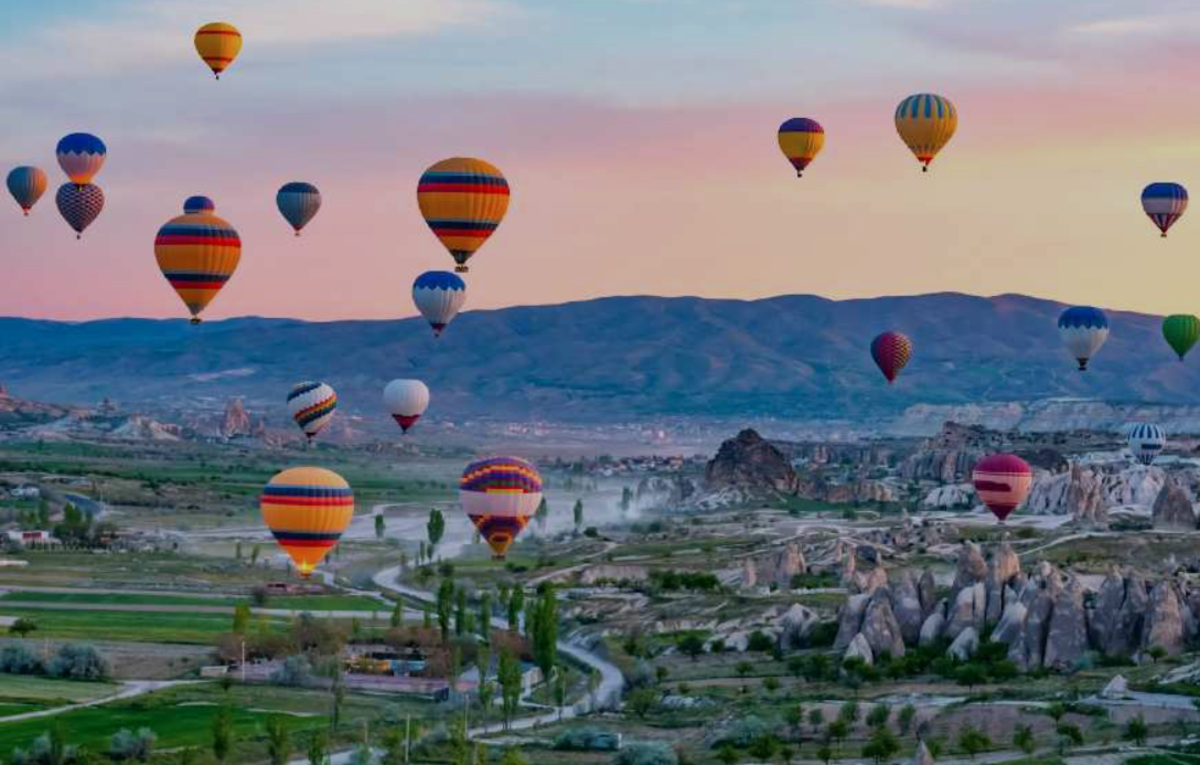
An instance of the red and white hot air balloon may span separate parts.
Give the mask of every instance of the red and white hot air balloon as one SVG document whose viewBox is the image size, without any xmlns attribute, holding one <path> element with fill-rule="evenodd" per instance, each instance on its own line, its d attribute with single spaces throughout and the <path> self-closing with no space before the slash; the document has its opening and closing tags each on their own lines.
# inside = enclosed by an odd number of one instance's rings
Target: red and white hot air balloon
<svg viewBox="0 0 1200 765">
<path fill-rule="evenodd" d="M 996 517 L 1001 524 L 1026 498 L 1031 488 L 1033 477 L 1031 468 L 1022 458 L 1012 454 L 994 454 L 984 458 L 975 465 L 972 475 L 974 487 L 980 499 Z"/>
<path fill-rule="evenodd" d="M 428 388 L 422 381 L 411 379 L 398 379 L 390 382 L 385 388 L 383 397 L 385 406 L 405 434 L 413 426 L 429 405 L 430 395 Z"/>
</svg>

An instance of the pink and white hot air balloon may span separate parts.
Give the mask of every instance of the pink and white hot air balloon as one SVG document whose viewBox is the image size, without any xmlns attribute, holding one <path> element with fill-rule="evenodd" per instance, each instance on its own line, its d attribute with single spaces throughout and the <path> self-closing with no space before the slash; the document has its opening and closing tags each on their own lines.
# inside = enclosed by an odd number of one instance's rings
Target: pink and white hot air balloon
<svg viewBox="0 0 1200 765">
<path fill-rule="evenodd" d="M 383 397 L 385 406 L 405 434 L 413 426 L 429 405 L 430 395 L 428 388 L 422 381 L 413 379 L 398 379 L 390 382 L 385 388 Z"/>
<path fill-rule="evenodd" d="M 1026 499 L 1032 484 L 1033 476 L 1030 466 L 1021 458 L 1012 454 L 994 454 L 981 459 L 973 469 L 972 478 L 975 489 L 980 499 L 1003 525 L 1006 519 Z"/>
</svg>

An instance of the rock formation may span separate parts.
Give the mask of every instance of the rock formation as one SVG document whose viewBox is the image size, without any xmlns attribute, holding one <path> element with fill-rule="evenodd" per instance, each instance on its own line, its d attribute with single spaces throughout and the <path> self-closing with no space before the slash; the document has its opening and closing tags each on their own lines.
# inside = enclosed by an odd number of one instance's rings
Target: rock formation
<svg viewBox="0 0 1200 765">
<path fill-rule="evenodd" d="M 1082 596 L 1082 589 L 1074 579 L 1068 586 L 1059 589 L 1053 601 L 1051 616 L 1047 633 L 1042 666 L 1059 671 L 1070 671 L 1075 669 L 1087 650 L 1087 631 Z"/>
<path fill-rule="evenodd" d="M 1173 481 L 1168 479 L 1156 499 L 1152 509 L 1152 517 L 1154 528 L 1158 529 L 1181 530 L 1191 530 L 1196 528 L 1196 518 L 1190 495 Z"/>
<path fill-rule="evenodd" d="M 978 649 L 980 640 L 979 633 L 972 627 L 968 627 L 959 634 L 954 640 L 947 650 L 947 655 L 964 662 L 970 659 Z"/>
<path fill-rule="evenodd" d="M 754 491 L 794 493 L 797 485 L 796 473 L 781 451 L 764 439 L 754 429 L 744 429 L 735 438 L 724 441 L 717 454 L 706 466 L 705 478 L 707 490 L 714 491 L 729 487 L 737 487 Z"/>
<path fill-rule="evenodd" d="M 971 542 L 964 542 L 958 560 L 954 585 L 955 589 L 970 586 L 983 581 L 987 574 L 987 564 L 978 545 Z"/>
<path fill-rule="evenodd" d="M 1175 588 L 1172 582 L 1163 579 L 1155 585 L 1150 596 L 1150 608 L 1147 614 L 1141 649 L 1147 652 L 1156 648 L 1164 649 L 1169 656 L 1177 656 L 1183 653 L 1185 640 L 1185 626 L 1181 605 Z"/>
<path fill-rule="evenodd" d="M 905 646 L 901 628 L 892 610 L 890 593 L 885 589 L 880 589 L 873 594 L 867 606 L 863 619 L 860 633 L 871 647 L 873 656 L 879 656 L 886 652 L 896 659 L 905 655 Z"/>
<path fill-rule="evenodd" d="M 924 741 L 919 741 L 910 765 L 935 765 L 935 761 Z"/>
<path fill-rule="evenodd" d="M 819 623 L 820 619 L 816 612 L 800 604 L 793 604 L 780 620 L 780 642 L 786 647 L 799 647 L 805 645 L 812 632 Z"/>
<path fill-rule="evenodd" d="M 1074 463 L 1071 469 L 1064 499 L 1065 511 L 1071 515 L 1075 523 L 1089 527 L 1107 527 L 1107 504 L 1102 493 L 1100 484 L 1090 471 L 1084 471 L 1078 463 Z"/>
<path fill-rule="evenodd" d="M 220 428 L 220 435 L 226 438 L 232 438 L 236 436 L 247 436 L 251 434 L 252 429 L 250 417 L 244 408 L 241 397 L 230 400 L 226 407 Z"/>
<path fill-rule="evenodd" d="M 872 665 L 874 662 L 874 656 L 870 645 L 861 633 L 855 635 L 853 639 L 847 647 L 843 655 L 843 661 L 856 657 L 862 658 L 867 665 Z"/>
</svg>

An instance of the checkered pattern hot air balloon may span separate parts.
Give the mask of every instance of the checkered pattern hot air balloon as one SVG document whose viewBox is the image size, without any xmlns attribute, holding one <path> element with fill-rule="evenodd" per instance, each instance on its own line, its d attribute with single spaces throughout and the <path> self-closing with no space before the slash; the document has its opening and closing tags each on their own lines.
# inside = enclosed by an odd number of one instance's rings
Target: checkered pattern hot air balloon
<svg viewBox="0 0 1200 765">
<path fill-rule="evenodd" d="M 353 517 L 354 500 L 351 488 L 343 478 L 334 472 L 318 467 L 296 467 L 277 473 L 265 487 L 259 503 L 264 521 L 278 543 L 290 557 L 301 575 L 307 578 L 338 541 Z"/>
<path fill-rule="evenodd" d="M 784 122 L 778 130 L 778 142 L 781 150 L 795 169 L 798 177 L 801 177 L 804 170 L 822 149 L 825 138 L 824 128 L 814 120 L 807 118 L 791 118 Z"/>
<path fill-rule="evenodd" d="M 331 386 L 325 383 L 309 381 L 296 384 L 289 393 L 287 399 L 288 411 L 310 442 L 323 430 L 333 417 L 338 403 L 337 394 Z"/>
<path fill-rule="evenodd" d="M 975 466 L 971 475 L 974 487 L 980 499 L 1001 523 L 1025 500 L 1031 487 L 1033 478 L 1032 471 L 1024 460 L 1014 454 L 996 454 L 983 458 Z"/>
<path fill-rule="evenodd" d="M 923 171 L 927 171 L 929 165 L 954 134 L 957 126 L 957 113 L 953 104 L 946 98 L 935 94 L 923 93 L 907 97 L 898 106 L 895 113 L 895 125 L 899 135 L 921 164 Z"/>
<path fill-rule="evenodd" d="M 209 210 L 186 206 L 185 214 L 169 220 L 157 233 L 154 248 L 156 259 L 163 274 L 192 314 L 192 323 L 200 323 L 199 315 L 223 287 L 235 271 L 240 261 L 241 249 L 240 237 L 232 225 Z"/>
<path fill-rule="evenodd" d="M 56 204 L 62 217 L 77 234 L 77 239 L 81 238 L 83 232 L 99 215 L 103 209 L 105 199 L 102 190 L 94 184 L 81 184 L 68 183 L 61 185 L 56 194 Z"/>
<path fill-rule="evenodd" d="M 889 384 L 893 383 L 900 372 L 908 363 L 912 354 L 912 344 L 908 337 L 901 333 L 892 331 L 888 331 L 877 336 L 871 343 L 871 356 Z"/>
<path fill-rule="evenodd" d="M 509 185 L 500 170 L 483 160 L 468 158 L 450 158 L 434 164 L 420 178 L 417 197 L 420 210 L 427 224 L 457 263 L 456 271 L 467 272 L 466 263 L 494 232 L 504 218 L 510 199 Z"/>
<path fill-rule="evenodd" d="M 1163 238 L 1167 237 L 1167 232 L 1184 213 L 1188 203 L 1188 192 L 1181 184 L 1170 182 L 1155 182 L 1146 186 L 1141 195 L 1141 202 L 1145 213 L 1160 231 Z"/>
<path fill-rule="evenodd" d="M 508 548 L 525 527 L 541 502 L 542 494 L 542 478 L 533 465 L 522 459 L 514 457 L 493 457 L 471 463 L 465 470 L 460 481 L 460 493 L 463 509 L 480 534 L 488 543 L 497 559 L 504 558 Z"/>
</svg>

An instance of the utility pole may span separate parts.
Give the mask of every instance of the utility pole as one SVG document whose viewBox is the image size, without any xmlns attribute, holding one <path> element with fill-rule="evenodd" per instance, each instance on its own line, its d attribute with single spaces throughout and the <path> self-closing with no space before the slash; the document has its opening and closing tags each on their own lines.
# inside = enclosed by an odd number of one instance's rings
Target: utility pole
<svg viewBox="0 0 1200 765">
<path fill-rule="evenodd" d="M 243 635 L 240 642 L 241 644 L 241 659 L 240 664 L 241 682 L 245 685 L 246 679 L 246 643 Z"/>
<path fill-rule="evenodd" d="M 410 762 L 410 758 L 411 736 L 410 731 L 411 713 L 406 714 L 405 729 L 405 753 L 404 758 L 406 765 Z"/>
</svg>

